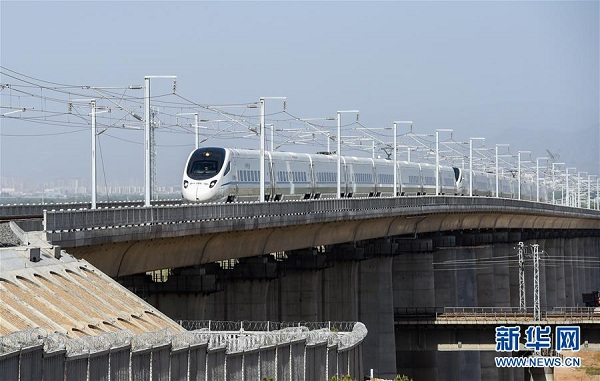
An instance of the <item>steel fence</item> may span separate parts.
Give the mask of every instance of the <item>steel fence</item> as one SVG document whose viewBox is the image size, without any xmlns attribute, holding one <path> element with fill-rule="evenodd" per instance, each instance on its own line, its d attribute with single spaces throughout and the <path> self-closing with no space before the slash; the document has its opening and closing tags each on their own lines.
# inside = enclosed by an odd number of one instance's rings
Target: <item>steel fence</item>
<svg viewBox="0 0 600 381">
<path fill-rule="evenodd" d="M 0 379 L 78 380 L 108 380 L 125 381 L 150 380 L 243 381 L 263 379 L 302 381 L 328 378 L 350 374 L 353 379 L 362 378 L 362 343 L 368 332 L 362 323 L 354 323 L 352 329 L 348 330 L 348 323 L 313 323 L 315 327 L 338 327 L 347 329 L 343 331 L 320 328 L 312 330 L 305 326 L 293 326 L 270 331 L 210 331 L 206 328 L 177 334 L 165 330 L 137 335 L 127 331 L 110 332 L 105 334 L 74 339 L 58 333 L 48 334 L 40 330 L 29 330 L 0 337 Z M 207 326 L 224 327 L 234 327 L 233 322 L 210 322 Z M 260 324 L 249 325 L 258 328 Z"/>
<path fill-rule="evenodd" d="M 574 217 L 585 217 L 598 218 L 600 214 L 599 210 L 572 208 L 559 205 L 534 203 L 530 201 L 482 197 L 421 196 L 417 197 L 329 199 L 302 201 L 189 204 L 180 205 L 176 204 L 158 205 L 150 207 L 135 206 L 88 209 L 44 210 L 44 231 L 55 232 L 141 226 L 178 224 L 215 221 L 253 219 L 264 217 L 273 218 L 286 217 L 286 220 L 296 223 L 303 220 L 310 222 L 328 220 L 366 218 L 382 215 L 386 216 L 404 213 L 420 214 L 438 212 L 488 212 L 492 211 L 547 214 Z"/>
</svg>

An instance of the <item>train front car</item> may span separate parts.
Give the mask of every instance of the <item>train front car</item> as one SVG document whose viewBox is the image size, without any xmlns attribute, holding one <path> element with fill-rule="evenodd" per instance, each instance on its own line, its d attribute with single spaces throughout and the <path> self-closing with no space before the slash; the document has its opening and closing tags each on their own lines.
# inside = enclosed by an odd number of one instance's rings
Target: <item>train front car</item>
<svg viewBox="0 0 600 381">
<path fill-rule="evenodd" d="M 194 150 L 190 155 L 187 161 L 183 176 L 182 193 L 183 198 L 189 201 L 196 202 L 219 201 L 225 197 L 225 188 L 226 184 L 224 178 L 229 174 L 231 167 L 229 159 L 229 153 L 225 148 L 207 147 Z"/>
</svg>

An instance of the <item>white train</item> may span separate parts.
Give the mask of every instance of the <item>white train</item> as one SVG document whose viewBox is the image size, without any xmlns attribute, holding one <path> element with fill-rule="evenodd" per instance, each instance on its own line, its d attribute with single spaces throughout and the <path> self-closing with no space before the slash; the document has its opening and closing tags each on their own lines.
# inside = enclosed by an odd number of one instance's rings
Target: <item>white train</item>
<svg viewBox="0 0 600 381">
<path fill-rule="evenodd" d="M 182 195 L 184 199 L 195 202 L 250 200 L 257 200 L 259 193 L 259 151 L 253 150 L 212 147 L 195 149 L 189 156 L 183 174 Z M 280 200 L 334 198 L 337 192 L 337 157 L 329 155 L 283 152 L 265 152 L 265 200 Z M 341 197 L 369 197 L 392 196 L 394 176 L 393 160 L 341 156 Z M 398 196 L 434 195 L 436 186 L 435 175 L 435 165 L 397 161 Z M 440 193 L 447 195 L 468 195 L 469 183 L 469 172 L 458 168 L 440 166 Z M 495 176 L 485 173 L 474 172 L 474 195 L 483 196 L 493 196 L 495 192 Z M 501 196 L 514 198 L 515 188 L 513 179 L 503 178 L 501 182 Z M 531 186 L 524 188 L 522 182 L 522 194 L 530 195 L 525 199 L 532 199 Z"/>
</svg>

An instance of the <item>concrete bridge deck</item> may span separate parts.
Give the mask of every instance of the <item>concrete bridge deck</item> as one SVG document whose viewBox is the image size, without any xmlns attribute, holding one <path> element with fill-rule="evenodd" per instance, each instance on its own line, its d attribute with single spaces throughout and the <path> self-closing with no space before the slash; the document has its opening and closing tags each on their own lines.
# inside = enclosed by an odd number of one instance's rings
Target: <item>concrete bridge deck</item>
<svg viewBox="0 0 600 381">
<path fill-rule="evenodd" d="M 488 229 L 549 229 L 572 230 L 600 229 L 600 211 L 508 199 L 465 197 L 430 196 L 424 197 L 373 198 L 260 203 L 200 204 L 88 210 L 65 210 L 45 211 L 43 231 L 48 242 L 66 248 L 78 258 L 85 258 L 111 276 L 133 274 L 157 269 L 190 266 L 227 259 L 249 257 L 268 253 L 386 237 L 434 232 Z"/>
</svg>

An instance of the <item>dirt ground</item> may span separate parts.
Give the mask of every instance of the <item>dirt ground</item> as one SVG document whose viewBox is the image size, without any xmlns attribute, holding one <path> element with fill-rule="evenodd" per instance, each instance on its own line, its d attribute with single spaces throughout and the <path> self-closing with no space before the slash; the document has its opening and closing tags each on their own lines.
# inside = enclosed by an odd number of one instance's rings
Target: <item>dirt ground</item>
<svg viewBox="0 0 600 381">
<path fill-rule="evenodd" d="M 600 381 L 600 352 L 596 351 L 581 351 L 571 356 L 576 357 L 580 357 L 582 360 L 582 368 L 554 368 L 554 381 Z"/>
<path fill-rule="evenodd" d="M 600 351 L 581 351 L 574 354 L 565 355 L 571 357 L 580 357 L 582 361 L 582 368 L 554 368 L 554 381 L 600 381 Z M 387 381 L 385 380 L 375 378 L 373 381 Z"/>
</svg>

